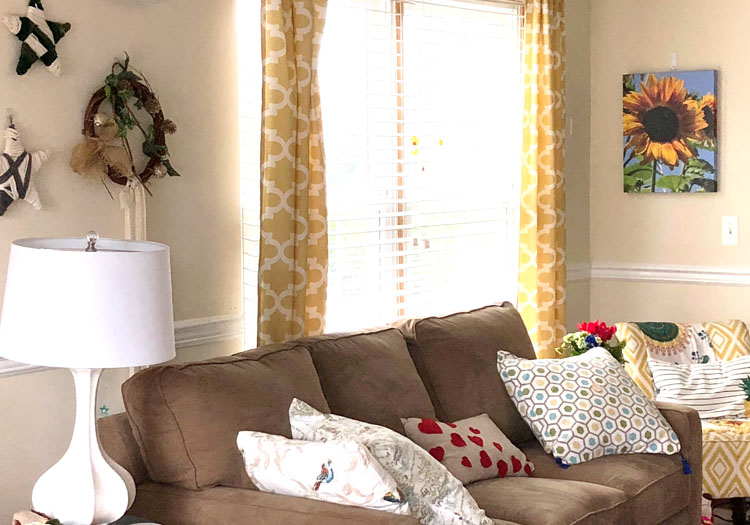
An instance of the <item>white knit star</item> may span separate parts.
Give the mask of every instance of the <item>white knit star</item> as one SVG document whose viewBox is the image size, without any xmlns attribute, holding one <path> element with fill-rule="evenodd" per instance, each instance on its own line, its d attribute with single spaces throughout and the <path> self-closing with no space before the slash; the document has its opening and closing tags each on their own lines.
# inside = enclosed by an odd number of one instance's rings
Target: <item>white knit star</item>
<svg viewBox="0 0 750 525">
<path fill-rule="evenodd" d="M 5 145 L 3 152 L 0 156 L 0 216 L 3 215 L 8 206 L 14 201 L 21 198 L 29 203 L 36 209 L 41 209 L 41 203 L 31 176 L 40 169 L 41 165 L 47 160 L 50 154 L 49 149 L 32 153 L 26 153 L 17 130 L 11 125 L 4 131 Z"/>
</svg>

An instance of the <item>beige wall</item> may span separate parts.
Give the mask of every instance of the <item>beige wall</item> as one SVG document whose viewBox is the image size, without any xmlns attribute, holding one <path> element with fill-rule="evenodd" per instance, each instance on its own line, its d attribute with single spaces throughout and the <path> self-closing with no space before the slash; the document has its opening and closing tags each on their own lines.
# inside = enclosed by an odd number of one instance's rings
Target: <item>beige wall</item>
<svg viewBox="0 0 750 525">
<path fill-rule="evenodd" d="M 14 74 L 20 44 L 4 29 L 0 29 L 0 112 L 11 106 L 28 150 L 51 148 L 55 152 L 35 178 L 45 209 L 37 212 L 24 203 L 14 204 L 0 220 L 0 276 L 6 275 L 8 246 L 13 239 L 30 236 L 78 236 L 93 228 L 105 236 L 121 237 L 122 223 L 117 201 L 111 201 L 101 186 L 87 184 L 67 168 L 70 149 L 79 141 L 83 111 L 92 92 L 102 83 L 113 59 L 127 49 L 135 65 L 145 73 L 160 98 L 167 116 L 176 122 L 180 132 L 168 139 L 173 162 L 183 178 L 158 181 L 151 186 L 155 197 L 148 199 L 149 238 L 171 246 L 175 317 L 179 320 L 241 313 L 240 241 L 236 75 L 233 0 L 173 0 L 153 1 L 57 0 L 46 5 L 49 19 L 70 22 L 74 26 L 58 47 L 63 67 L 63 77 L 57 80 L 42 67 L 35 67 L 23 78 Z M 68 371 L 49 371 L 0 379 L 0 521 L 9 522 L 12 511 L 29 506 L 32 482 L 64 452 L 71 434 L 74 410 L 72 384 Z M 99 400 L 116 410 L 121 407 L 119 385 L 125 377 L 125 371 L 107 371 L 102 379 Z M 180 359 L 195 359 L 240 351 L 239 340 L 209 346 L 180 349 Z M 3 12 L 25 12 L 26 0 L 3 1 Z"/>
<path fill-rule="evenodd" d="M 590 0 L 567 0 L 566 6 L 567 56 L 566 89 L 568 132 L 566 144 L 567 236 L 567 260 L 569 265 L 588 265 L 590 256 L 589 241 L 589 200 L 588 196 L 589 182 L 590 96 L 590 55 L 591 9 Z M 569 329 L 573 329 L 576 323 L 587 320 L 589 316 L 589 282 L 585 281 L 570 281 L 567 288 L 567 322 Z"/>
<path fill-rule="evenodd" d="M 590 244 L 592 265 L 616 262 L 661 265 L 750 267 L 750 209 L 747 205 L 750 185 L 745 158 L 750 106 L 746 102 L 750 70 L 747 66 L 747 50 L 750 46 L 750 36 L 746 22 L 750 17 L 750 3 L 745 0 L 724 0 L 708 10 L 705 3 L 698 0 L 593 0 L 591 4 L 591 126 Z M 671 52 L 678 53 L 678 69 L 719 69 L 719 194 L 687 195 L 627 195 L 622 192 L 622 159 L 621 74 L 669 70 Z M 750 288 L 742 287 L 612 281 L 594 281 L 591 290 L 591 315 L 608 321 L 658 319 L 692 320 L 735 317 L 750 321 L 747 305 L 750 298 Z M 740 243 L 738 247 L 721 247 L 720 225 L 722 215 L 739 215 Z"/>
</svg>

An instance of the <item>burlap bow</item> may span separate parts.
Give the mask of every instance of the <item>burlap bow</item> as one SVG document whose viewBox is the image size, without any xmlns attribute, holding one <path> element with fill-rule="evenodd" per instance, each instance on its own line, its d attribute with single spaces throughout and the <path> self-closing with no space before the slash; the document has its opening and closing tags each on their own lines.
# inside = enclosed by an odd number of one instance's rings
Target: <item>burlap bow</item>
<svg viewBox="0 0 750 525">
<path fill-rule="evenodd" d="M 73 148 L 70 161 L 70 166 L 72 170 L 86 178 L 97 181 L 104 180 L 110 169 L 123 177 L 131 177 L 133 173 L 132 164 L 128 153 L 122 145 L 112 145 L 108 143 L 117 137 L 118 129 L 116 122 L 112 119 L 108 119 L 97 115 L 95 119 L 95 137 L 85 137 L 84 141 Z"/>
</svg>

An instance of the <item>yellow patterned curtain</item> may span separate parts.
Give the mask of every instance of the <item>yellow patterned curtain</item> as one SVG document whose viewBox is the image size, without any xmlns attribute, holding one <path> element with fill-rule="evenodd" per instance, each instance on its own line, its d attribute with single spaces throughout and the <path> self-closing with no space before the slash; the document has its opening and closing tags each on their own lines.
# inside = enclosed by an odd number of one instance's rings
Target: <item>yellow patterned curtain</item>
<svg viewBox="0 0 750 525">
<path fill-rule="evenodd" d="M 524 46 L 524 108 L 518 305 L 536 348 L 538 357 L 555 357 L 554 349 L 565 335 L 565 213 L 564 170 L 564 138 L 565 104 L 564 95 L 565 49 L 564 0 L 526 0 Z"/>
<path fill-rule="evenodd" d="M 323 142 L 317 69 L 317 60 L 324 23 L 327 0 L 262 0 L 263 107 L 261 150 L 261 221 L 258 300 L 258 344 L 265 344 L 323 332 L 325 323 L 326 289 L 328 254 Z"/>
</svg>

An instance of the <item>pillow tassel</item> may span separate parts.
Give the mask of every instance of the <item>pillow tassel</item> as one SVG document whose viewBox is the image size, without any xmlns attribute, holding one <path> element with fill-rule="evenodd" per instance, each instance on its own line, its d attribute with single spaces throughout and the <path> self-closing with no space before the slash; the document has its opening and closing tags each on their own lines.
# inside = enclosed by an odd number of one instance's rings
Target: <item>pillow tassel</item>
<svg viewBox="0 0 750 525">
<path fill-rule="evenodd" d="M 555 460 L 559 467 L 563 469 L 566 469 L 570 467 L 570 465 L 566 463 L 560 458 L 555 458 Z"/>
<path fill-rule="evenodd" d="M 692 470 L 690 465 L 687 459 L 681 453 L 681 459 L 683 467 L 683 474 L 688 475 L 692 474 Z"/>
</svg>

